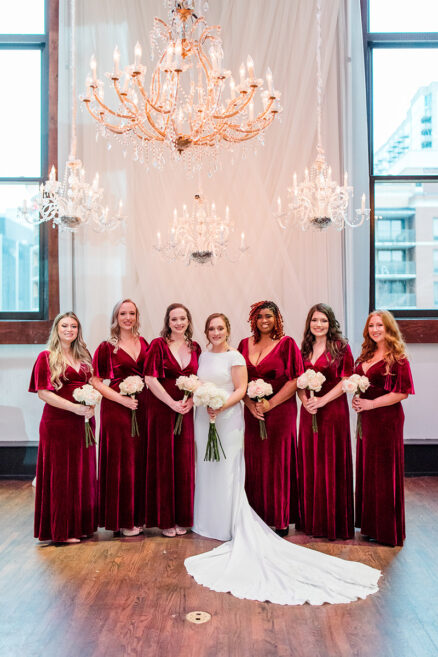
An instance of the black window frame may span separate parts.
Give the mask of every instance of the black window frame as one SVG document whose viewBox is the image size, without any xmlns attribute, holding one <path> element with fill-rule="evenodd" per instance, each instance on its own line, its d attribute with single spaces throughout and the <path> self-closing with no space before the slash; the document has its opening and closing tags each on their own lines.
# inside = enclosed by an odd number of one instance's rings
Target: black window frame
<svg viewBox="0 0 438 657">
<path fill-rule="evenodd" d="M 418 49 L 438 48 L 438 32 L 411 33 L 389 32 L 369 32 L 369 26 L 370 0 L 361 0 L 361 7 L 365 63 L 367 107 L 370 204 L 371 211 L 370 226 L 370 259 L 369 306 L 370 312 L 375 309 L 376 269 L 375 241 L 376 235 L 375 210 L 375 189 L 376 183 L 383 182 L 434 182 L 438 182 L 438 175 L 374 175 L 373 96 L 373 51 L 377 49 L 413 48 Z M 388 308 L 401 324 L 404 334 L 408 341 L 423 342 L 438 342 L 438 309 L 395 309 Z"/>
</svg>

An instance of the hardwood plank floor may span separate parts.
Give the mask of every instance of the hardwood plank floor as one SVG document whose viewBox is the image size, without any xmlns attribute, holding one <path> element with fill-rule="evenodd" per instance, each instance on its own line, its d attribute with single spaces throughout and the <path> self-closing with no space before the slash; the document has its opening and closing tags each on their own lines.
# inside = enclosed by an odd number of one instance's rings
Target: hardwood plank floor
<svg viewBox="0 0 438 657">
<path fill-rule="evenodd" d="M 407 528 L 408 538 L 403 548 L 390 548 L 361 540 L 358 533 L 353 541 L 330 542 L 292 533 L 288 540 L 334 555 L 363 562 L 383 570 L 379 592 L 365 600 L 346 605 L 288 607 L 235 599 L 229 594 L 218 594 L 199 586 L 185 573 L 184 557 L 210 549 L 219 543 L 192 535 L 165 540 L 156 530 L 148 530 L 147 536 L 114 539 L 112 533 L 100 530 L 95 537 L 78 545 L 60 546 L 40 544 L 32 537 L 33 519 L 33 490 L 29 482 L 0 481 L 0 657 L 167 657 L 174 655 L 181 657 L 426 657 L 438 655 L 438 477 L 406 479 Z M 204 609 L 212 615 L 211 621 L 202 625 L 192 625 L 184 619 L 187 612 Z"/>
</svg>

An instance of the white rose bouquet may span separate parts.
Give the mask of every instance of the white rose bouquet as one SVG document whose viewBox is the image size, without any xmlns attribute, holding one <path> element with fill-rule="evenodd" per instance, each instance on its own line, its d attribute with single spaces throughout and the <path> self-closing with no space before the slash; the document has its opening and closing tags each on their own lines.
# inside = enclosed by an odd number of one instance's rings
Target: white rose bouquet
<svg viewBox="0 0 438 657">
<path fill-rule="evenodd" d="M 314 393 L 320 391 L 324 382 L 327 378 L 320 372 L 316 372 L 312 369 L 307 369 L 297 380 L 297 387 L 301 389 L 308 390 L 310 391 L 310 398 L 314 397 Z M 318 428 L 316 414 L 312 414 L 312 429 L 314 433 L 318 433 Z"/>
<path fill-rule="evenodd" d="M 144 381 L 140 376 L 136 375 L 132 375 L 125 378 L 119 385 L 120 393 L 123 395 L 129 396 L 133 399 L 135 399 L 136 394 L 142 391 L 144 387 Z M 131 409 L 131 437 L 139 436 L 139 430 L 137 418 L 135 409 Z"/>
<path fill-rule="evenodd" d="M 272 385 L 266 382 L 262 379 L 259 379 L 252 381 L 248 384 L 247 393 L 248 397 L 252 399 L 257 399 L 258 402 L 262 401 L 265 397 L 273 394 L 273 390 Z M 259 420 L 260 436 L 262 440 L 267 439 L 267 434 L 265 420 Z"/>
<path fill-rule="evenodd" d="M 224 404 L 228 397 L 228 393 L 224 390 L 219 388 L 213 383 L 207 382 L 199 385 L 194 394 L 193 400 L 196 407 L 202 406 L 209 407 L 214 410 L 219 410 Z M 208 438 L 204 461 L 220 461 L 220 449 L 225 459 L 226 457 L 216 427 L 215 420 L 210 418 Z"/>
<path fill-rule="evenodd" d="M 192 396 L 201 383 L 199 379 L 196 375 L 193 374 L 189 376 L 181 376 L 176 379 L 176 385 L 179 389 L 184 391 L 184 396 L 182 402 L 186 402 L 188 398 Z M 174 435 L 181 435 L 183 416 L 181 413 L 178 413 L 175 423 L 174 430 Z"/>
<path fill-rule="evenodd" d="M 85 384 L 84 386 L 76 388 L 73 392 L 73 398 L 80 403 L 89 406 L 94 406 L 101 401 L 102 396 L 94 387 L 89 384 Z M 85 417 L 85 443 L 87 448 L 96 443 L 96 440 L 92 429 L 89 423 L 89 419 Z"/>
<path fill-rule="evenodd" d="M 342 388 L 345 393 L 353 394 L 354 397 L 360 397 L 361 393 L 365 392 L 369 388 L 370 384 L 369 378 L 365 376 L 361 376 L 357 374 L 352 374 L 348 379 L 344 379 L 342 383 Z M 358 413 L 357 418 L 357 427 L 356 432 L 360 439 L 362 439 L 362 420 L 361 415 L 362 414 Z"/>
</svg>

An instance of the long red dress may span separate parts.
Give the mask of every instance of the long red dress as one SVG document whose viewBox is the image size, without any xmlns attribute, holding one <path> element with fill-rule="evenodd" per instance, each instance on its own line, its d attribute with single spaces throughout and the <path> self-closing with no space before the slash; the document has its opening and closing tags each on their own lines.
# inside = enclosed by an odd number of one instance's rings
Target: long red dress
<svg viewBox="0 0 438 657">
<path fill-rule="evenodd" d="M 87 448 L 85 444 L 85 418 L 69 411 L 54 407 L 46 402 L 40 424 L 40 436 L 37 465 L 34 530 L 34 536 L 42 541 L 64 542 L 69 539 L 91 534 L 97 530 L 96 450 L 93 446 Z M 82 363 L 78 373 L 73 367 L 68 366 L 62 379 L 62 387 L 56 391 L 50 380 L 49 351 L 43 351 L 38 356 L 32 371 L 29 391 L 47 390 L 69 401 L 76 403 L 73 397 L 73 391 L 89 382 L 91 374 L 86 365 Z M 94 432 L 94 419 L 90 419 L 90 424 Z"/>
<path fill-rule="evenodd" d="M 99 451 L 99 525 L 113 531 L 118 531 L 122 528 L 129 529 L 135 526 L 143 526 L 144 504 L 145 473 L 146 416 L 146 386 L 136 397 L 138 404 L 136 412 L 140 436 L 131 436 L 131 409 L 104 397 L 101 403 L 101 421 Z M 145 339 L 140 337 L 141 349 L 136 362 L 121 346 L 117 349 L 107 341 L 101 343 L 95 352 L 93 360 L 94 376 L 110 380 L 109 386 L 119 392 L 119 385 L 126 377 L 137 375 L 143 378 L 143 367 L 148 345 Z"/>
<path fill-rule="evenodd" d="M 297 434 L 296 430 L 297 410 L 295 393 L 290 399 L 277 406 L 265 414 L 265 420 L 268 438 L 263 441 L 260 436 L 259 422 L 245 406 L 245 438 L 244 447 L 246 471 L 245 487 L 249 503 L 260 517 L 269 525 L 281 529 L 299 520 L 299 504 L 297 462 Z M 294 340 L 288 336 L 284 336 L 266 356 L 255 367 L 249 359 L 248 338 L 243 339 L 237 347 L 246 360 L 249 382 L 260 378 L 272 385 L 273 395 L 277 393 L 287 381 L 297 378 L 303 371 L 301 354 Z"/>
<path fill-rule="evenodd" d="M 173 432 L 177 414 L 148 389 L 147 396 L 148 410 L 147 429 L 146 511 L 144 521 L 147 527 L 171 528 L 176 524 L 186 527 L 191 527 L 193 522 L 194 474 L 194 439 L 193 410 L 183 416 L 181 435 L 174 436 Z M 188 376 L 197 372 L 198 360 L 201 350 L 197 343 L 193 343 L 194 347 L 189 364 L 183 370 L 173 355 L 165 339 L 160 337 L 153 340 L 145 360 L 144 375 L 157 378 L 169 395 L 176 400 L 181 400 L 185 394 L 176 387 L 176 379 L 180 376 Z"/>
<path fill-rule="evenodd" d="M 404 484 L 404 452 L 403 435 L 404 413 L 400 402 L 395 404 L 361 412 L 362 438 L 357 438 L 356 459 L 356 526 L 361 528 L 361 533 L 389 546 L 402 545 L 405 537 Z M 414 394 L 414 388 L 409 363 L 405 360 L 393 365 L 389 374 L 386 374 L 386 364 L 382 361 L 377 362 L 370 367 L 365 374 L 370 382 L 370 386 L 366 392 L 361 394 L 363 398 L 372 400 L 391 392 Z M 364 375 L 361 362 L 355 369 L 357 374 Z"/>
<path fill-rule="evenodd" d="M 313 434 L 312 425 L 312 415 L 301 405 L 299 426 L 298 453 L 301 511 L 301 518 L 298 527 L 307 534 L 320 537 L 348 539 L 354 537 L 354 519 L 353 472 L 348 401 L 344 394 L 318 410 L 316 415 L 318 432 Z M 328 351 L 321 355 L 314 364 L 305 358 L 303 367 L 322 373 L 326 378 L 321 390 L 315 396 L 321 397 L 337 385 L 344 377 L 348 377 L 353 373 L 354 363 L 350 347 L 347 345 L 342 355 L 334 363 Z"/>
</svg>

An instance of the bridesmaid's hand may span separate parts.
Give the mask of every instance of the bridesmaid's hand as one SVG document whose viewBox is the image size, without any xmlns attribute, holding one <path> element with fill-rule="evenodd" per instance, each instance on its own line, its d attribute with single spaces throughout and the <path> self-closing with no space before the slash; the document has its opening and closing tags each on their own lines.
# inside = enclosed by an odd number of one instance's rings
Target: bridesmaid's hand
<svg viewBox="0 0 438 657">
<path fill-rule="evenodd" d="M 171 409 L 180 414 L 183 415 L 187 414 L 191 409 L 193 405 L 189 405 L 189 400 L 188 400 L 184 403 L 181 399 L 180 401 L 172 400 L 172 403 L 170 404 L 169 405 Z"/>
<path fill-rule="evenodd" d="M 302 404 L 307 412 L 313 415 L 317 413 L 317 409 L 312 410 L 309 408 L 309 404 L 310 398 L 306 397 L 301 398 Z"/>
<path fill-rule="evenodd" d="M 266 399 L 263 399 L 259 402 L 255 402 L 255 407 L 258 413 L 262 415 L 270 410 L 271 410 L 271 406 L 270 401 Z"/>
<path fill-rule="evenodd" d="M 305 405 L 307 411 L 312 414 L 315 414 L 319 408 L 325 407 L 325 403 L 321 397 L 310 397 Z"/>
<path fill-rule="evenodd" d="M 189 412 L 193 407 L 193 397 L 190 397 L 186 400 L 185 404 L 186 409 L 187 407 L 187 412 Z"/>
<path fill-rule="evenodd" d="M 138 407 L 138 400 L 129 396 L 124 395 L 120 395 L 120 403 L 124 406 L 132 410 L 136 410 Z"/>
<path fill-rule="evenodd" d="M 352 402 L 352 406 L 355 411 L 359 413 L 359 412 L 371 410 L 374 408 L 374 401 L 372 400 L 364 399 L 359 397 L 355 397 Z"/>
<path fill-rule="evenodd" d="M 78 415 L 84 417 L 85 419 L 89 419 L 93 417 L 94 415 L 94 407 L 92 406 L 88 406 L 78 403 L 79 404 L 74 404 L 74 407 L 73 412 Z"/>
<path fill-rule="evenodd" d="M 260 420 L 264 420 L 264 415 L 257 410 L 256 403 L 250 399 L 246 402 L 247 407 L 252 415 L 257 419 Z"/>
</svg>

